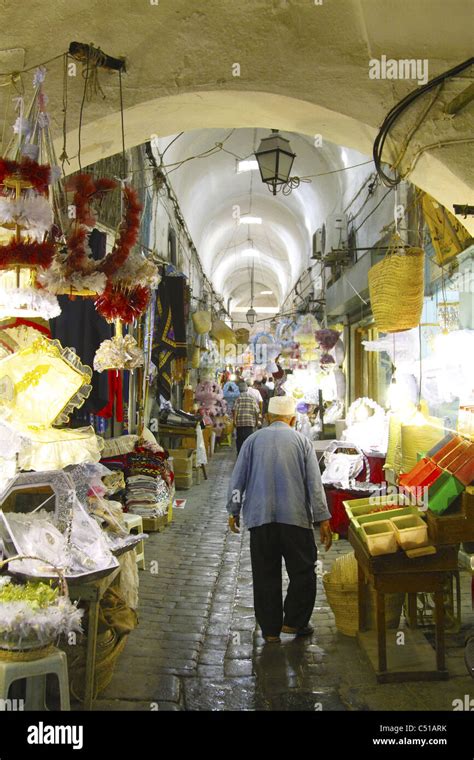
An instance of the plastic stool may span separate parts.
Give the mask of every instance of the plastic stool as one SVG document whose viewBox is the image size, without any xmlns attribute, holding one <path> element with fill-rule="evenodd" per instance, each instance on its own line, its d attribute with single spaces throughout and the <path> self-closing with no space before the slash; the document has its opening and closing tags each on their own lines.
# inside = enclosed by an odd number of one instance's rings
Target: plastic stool
<svg viewBox="0 0 474 760">
<path fill-rule="evenodd" d="M 128 533 L 136 532 L 141 533 L 143 532 L 143 520 L 141 516 L 128 513 L 124 513 L 123 517 Z M 140 569 L 145 569 L 144 540 L 141 540 L 135 549 L 136 558 L 136 562 Z"/>
<path fill-rule="evenodd" d="M 25 662 L 15 661 L 0 661 L 0 699 L 8 699 L 8 694 L 11 684 L 20 679 L 27 679 L 26 691 L 25 710 L 46 710 L 45 699 L 46 675 L 51 674 L 56 674 L 59 682 L 60 700 L 60 710 L 65 711 L 70 711 L 70 704 L 67 660 L 66 653 L 54 647 L 51 654 L 42 658 Z"/>
</svg>

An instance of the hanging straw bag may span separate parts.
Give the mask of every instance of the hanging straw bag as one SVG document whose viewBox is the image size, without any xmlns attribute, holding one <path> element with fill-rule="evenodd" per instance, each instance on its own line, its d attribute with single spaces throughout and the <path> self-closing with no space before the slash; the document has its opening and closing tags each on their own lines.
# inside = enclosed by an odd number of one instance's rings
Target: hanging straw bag
<svg viewBox="0 0 474 760">
<path fill-rule="evenodd" d="M 192 316 L 193 327 L 196 333 L 200 335 L 207 333 L 211 328 L 212 321 L 211 317 L 211 313 L 207 311 L 196 311 Z"/>
<path fill-rule="evenodd" d="M 212 322 L 212 328 L 210 332 L 211 337 L 218 342 L 222 341 L 223 343 L 233 345 L 237 344 L 237 340 L 234 331 L 223 321 L 218 319 Z"/>
<path fill-rule="evenodd" d="M 422 313 L 424 294 L 424 250 L 420 248 L 414 248 L 404 249 L 400 236 L 395 236 L 392 240 L 389 250 L 385 258 L 370 269 L 368 274 L 369 288 L 372 312 L 378 329 L 383 332 L 397 332 L 411 329 L 419 325 Z"/>
<path fill-rule="evenodd" d="M 249 341 L 250 335 L 250 333 L 248 329 L 244 328 L 238 328 L 235 332 L 236 339 L 238 344 L 245 345 L 247 345 Z"/>
</svg>

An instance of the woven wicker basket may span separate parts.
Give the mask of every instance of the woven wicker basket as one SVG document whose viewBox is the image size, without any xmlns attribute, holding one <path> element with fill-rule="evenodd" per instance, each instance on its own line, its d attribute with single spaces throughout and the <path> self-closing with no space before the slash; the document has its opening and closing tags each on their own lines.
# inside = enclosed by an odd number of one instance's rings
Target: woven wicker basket
<svg viewBox="0 0 474 760">
<path fill-rule="evenodd" d="M 22 641 L 13 641 L 7 642 L 3 640 L 0 644 L 0 661 L 19 662 L 26 662 L 44 658 L 51 654 L 54 648 L 53 640 L 42 642 L 38 639 L 26 639 Z M 58 583 L 61 596 L 68 596 L 68 586 L 62 569 L 48 562 L 58 575 Z M 35 555 L 14 555 L 0 562 L 0 570 L 11 562 L 16 560 L 27 559 L 39 560 L 45 562 L 41 558 Z"/>
<path fill-rule="evenodd" d="M 334 614 L 336 626 L 341 633 L 350 636 L 355 637 L 359 629 L 358 590 L 358 568 L 354 553 L 352 552 L 338 558 L 334 564 L 332 570 L 323 576 L 323 583 L 328 603 Z M 386 622 L 387 629 L 394 629 L 398 627 L 404 599 L 404 593 L 385 594 Z M 369 628 L 374 629 L 376 625 L 376 592 L 371 586 L 365 585 L 364 590 L 364 605 L 366 621 Z"/>
<path fill-rule="evenodd" d="M 339 631 L 345 635 L 355 637 L 358 630 L 358 583 L 347 584 L 331 581 L 330 574 L 326 574 L 323 578 L 323 583 L 328 603 L 334 613 L 336 626 Z"/>
<path fill-rule="evenodd" d="M 51 642 L 45 645 L 32 647 L 28 649 L 8 648 L 9 649 L 0 648 L 0 662 L 27 662 L 45 658 L 53 652 L 54 646 Z"/>
<path fill-rule="evenodd" d="M 379 330 L 383 332 L 396 332 L 410 329 L 419 325 L 423 308 L 424 290 L 424 251 L 420 248 L 410 248 L 403 252 L 399 240 L 393 241 L 390 249 L 385 258 L 370 269 L 368 275 L 371 306 L 375 321 Z"/>
</svg>

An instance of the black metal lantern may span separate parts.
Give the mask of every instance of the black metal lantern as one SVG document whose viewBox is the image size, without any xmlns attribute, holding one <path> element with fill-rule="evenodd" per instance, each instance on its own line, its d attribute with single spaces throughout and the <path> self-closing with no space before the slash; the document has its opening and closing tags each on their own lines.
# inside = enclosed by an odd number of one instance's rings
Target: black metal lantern
<svg viewBox="0 0 474 760">
<path fill-rule="evenodd" d="M 258 163 L 262 181 L 267 184 L 270 190 L 276 195 L 278 189 L 282 186 L 287 184 L 290 178 L 291 169 L 296 155 L 292 152 L 289 140 L 283 137 L 278 130 L 272 130 L 271 134 L 261 140 L 259 148 L 254 154 Z"/>
<path fill-rule="evenodd" d="M 253 307 L 254 293 L 254 266 L 256 262 L 252 261 L 251 278 L 251 302 L 250 307 L 246 314 L 246 318 L 249 325 L 252 326 L 254 325 L 257 317 L 257 314 Z"/>
<path fill-rule="evenodd" d="M 252 307 L 247 311 L 246 316 L 246 318 L 249 325 L 252 326 L 254 325 L 257 317 L 257 313 Z"/>
</svg>

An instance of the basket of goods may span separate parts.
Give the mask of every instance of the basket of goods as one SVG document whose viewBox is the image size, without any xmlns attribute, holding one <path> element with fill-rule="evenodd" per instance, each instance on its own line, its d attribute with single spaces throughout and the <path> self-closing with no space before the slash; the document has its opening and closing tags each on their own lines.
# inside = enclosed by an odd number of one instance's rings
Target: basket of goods
<svg viewBox="0 0 474 760">
<path fill-rule="evenodd" d="M 0 661 L 24 661 L 40 659 L 50 654 L 54 644 L 60 636 L 82 631 L 81 620 L 83 611 L 70 601 L 63 572 L 58 568 L 53 569 L 58 573 L 59 583 L 55 587 L 50 583 L 38 581 L 29 581 L 25 583 L 18 583 L 8 576 L 0 576 Z M 17 559 L 40 559 L 36 557 L 27 557 L 23 555 L 17 555 L 0 563 L 0 568 Z"/>
<path fill-rule="evenodd" d="M 377 327 L 381 332 L 397 332 L 411 329 L 419 325 L 423 308 L 424 292 L 424 269 L 425 263 L 424 250 L 420 248 L 410 248 L 406 249 L 400 237 L 395 235 L 386 256 L 369 270 L 368 276 L 371 306 Z"/>
</svg>

